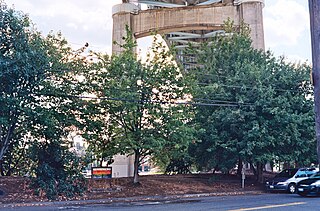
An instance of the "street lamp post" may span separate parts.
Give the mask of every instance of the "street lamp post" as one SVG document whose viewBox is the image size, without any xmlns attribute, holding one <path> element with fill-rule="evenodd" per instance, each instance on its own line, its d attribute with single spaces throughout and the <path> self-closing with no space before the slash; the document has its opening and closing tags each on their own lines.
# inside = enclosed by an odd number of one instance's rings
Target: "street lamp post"
<svg viewBox="0 0 320 211">
<path fill-rule="evenodd" d="M 320 0 L 309 0 L 310 23 L 311 32 L 312 54 L 312 76 L 314 88 L 314 93 L 315 113 L 315 124 L 316 128 L 317 150 L 318 162 L 320 165 Z"/>
</svg>

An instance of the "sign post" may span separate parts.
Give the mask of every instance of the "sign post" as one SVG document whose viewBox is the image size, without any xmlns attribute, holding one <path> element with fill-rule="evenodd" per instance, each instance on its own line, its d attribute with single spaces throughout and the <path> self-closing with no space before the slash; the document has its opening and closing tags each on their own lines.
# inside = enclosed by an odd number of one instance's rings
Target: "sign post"
<svg viewBox="0 0 320 211">
<path fill-rule="evenodd" d="M 245 172 L 243 167 L 241 174 L 242 174 L 242 188 L 246 187 L 245 186 Z"/>
</svg>

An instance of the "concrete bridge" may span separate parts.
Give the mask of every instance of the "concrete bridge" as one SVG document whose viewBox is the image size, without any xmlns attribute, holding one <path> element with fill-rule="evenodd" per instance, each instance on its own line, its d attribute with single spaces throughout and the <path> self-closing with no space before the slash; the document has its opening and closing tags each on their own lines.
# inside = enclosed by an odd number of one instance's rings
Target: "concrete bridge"
<svg viewBox="0 0 320 211">
<path fill-rule="evenodd" d="M 121 44 L 123 43 L 122 37 L 126 36 L 125 25 L 128 25 L 136 39 L 148 36 L 154 33 L 164 35 L 168 44 L 175 42 L 178 48 L 182 48 L 191 40 L 197 40 L 211 37 L 222 31 L 224 22 L 229 18 L 234 21 L 235 25 L 240 25 L 241 20 L 250 25 L 251 30 L 251 37 L 253 41 L 253 47 L 259 49 L 264 49 L 264 36 L 262 11 L 264 4 L 263 0 L 161 0 L 157 1 L 153 0 L 123 0 L 122 4 L 115 5 L 113 8 L 113 40 Z M 117 45 L 113 45 L 112 49 L 113 53 L 118 53 L 123 50 Z M 144 4 L 147 10 L 140 9 Z"/>
</svg>

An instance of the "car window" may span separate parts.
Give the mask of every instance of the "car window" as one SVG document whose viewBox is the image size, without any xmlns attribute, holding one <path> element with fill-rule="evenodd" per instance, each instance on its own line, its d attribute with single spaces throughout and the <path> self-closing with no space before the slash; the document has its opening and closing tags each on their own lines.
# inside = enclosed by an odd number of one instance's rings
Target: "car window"
<svg viewBox="0 0 320 211">
<path fill-rule="evenodd" d="M 315 173 L 315 171 L 306 171 L 307 176 L 309 177 Z"/>
<path fill-rule="evenodd" d="M 297 178 L 306 177 L 307 177 L 307 175 L 306 171 L 298 171 L 295 177 Z"/>
<path fill-rule="evenodd" d="M 318 173 L 314 173 L 314 174 L 309 177 L 311 178 L 319 178 L 320 180 L 320 172 L 316 172 Z"/>
</svg>

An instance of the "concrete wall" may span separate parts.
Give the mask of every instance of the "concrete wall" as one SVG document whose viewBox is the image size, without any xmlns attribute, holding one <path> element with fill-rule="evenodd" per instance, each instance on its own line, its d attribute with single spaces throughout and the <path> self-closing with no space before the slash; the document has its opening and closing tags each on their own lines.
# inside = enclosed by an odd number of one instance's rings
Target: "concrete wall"
<svg viewBox="0 0 320 211">
<path fill-rule="evenodd" d="M 119 53 L 124 50 L 120 48 L 119 43 L 120 45 L 124 44 L 124 40 L 122 38 L 126 36 L 126 25 L 127 25 L 131 28 L 133 22 L 132 19 L 134 15 L 138 11 L 138 7 L 133 4 L 128 3 L 124 3 L 124 4 L 115 5 L 112 9 L 113 17 L 113 32 L 112 39 L 113 43 L 115 41 L 119 44 L 112 43 L 112 52 L 115 53 Z"/>
<path fill-rule="evenodd" d="M 148 10 L 140 12 L 139 15 L 134 15 L 132 18 L 133 21 L 131 27 L 133 31 L 136 38 L 144 37 L 150 35 L 150 33 L 155 32 L 161 34 L 177 31 L 200 30 L 215 30 L 222 29 L 224 21 L 229 17 L 237 23 L 239 23 L 239 18 L 237 8 L 232 6 L 227 6 L 211 7 L 205 6 L 201 7 L 197 6 L 198 7 L 185 7 L 177 9 L 175 8 L 169 8 L 157 10 Z"/>
<path fill-rule="evenodd" d="M 132 177 L 133 175 L 133 156 L 121 155 L 116 155 L 113 157 L 114 161 L 110 166 L 112 167 L 112 178 L 127 177 Z"/>
<path fill-rule="evenodd" d="M 258 2 L 247 2 L 249 3 L 244 3 L 240 5 L 239 11 L 239 15 L 242 20 L 250 26 L 251 30 L 251 34 L 250 35 L 252 39 L 253 43 L 253 47 L 257 48 L 258 49 L 265 49 L 264 38 L 263 17 L 262 12 L 263 4 Z"/>
<path fill-rule="evenodd" d="M 222 29 L 224 21 L 229 18 L 233 20 L 237 26 L 240 24 L 243 19 L 245 23 L 248 23 L 251 29 L 251 37 L 253 41 L 253 47 L 259 49 L 264 49 L 264 37 L 262 11 L 263 3 L 258 0 L 249 0 L 237 1 L 239 5 L 234 5 L 228 0 L 223 1 L 223 3 L 203 6 L 192 6 L 176 8 L 165 8 L 141 11 L 133 4 L 125 4 L 115 5 L 113 9 L 113 41 L 117 41 L 119 44 L 124 42 L 120 39 L 126 35 L 125 26 L 127 24 L 133 32 L 135 38 L 139 38 L 148 36 L 154 33 L 162 34 L 172 32 L 194 30 L 217 30 Z M 123 50 L 117 45 L 113 45 L 112 52 L 117 54 Z"/>
</svg>

